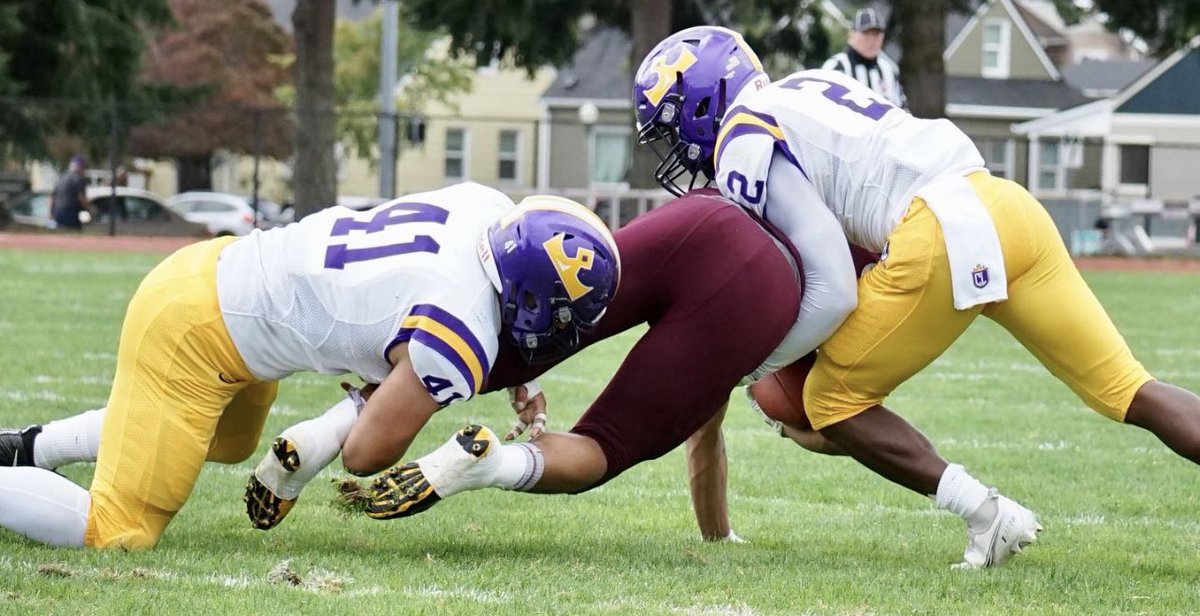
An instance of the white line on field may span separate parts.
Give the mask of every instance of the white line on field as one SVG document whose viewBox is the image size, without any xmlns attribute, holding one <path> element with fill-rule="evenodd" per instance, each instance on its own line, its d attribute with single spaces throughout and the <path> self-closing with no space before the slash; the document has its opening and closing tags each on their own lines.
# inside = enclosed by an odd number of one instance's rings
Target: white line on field
<svg viewBox="0 0 1200 616">
<path fill-rule="evenodd" d="M 63 402 L 68 400 L 68 398 L 57 393 L 47 390 L 32 391 L 12 390 L 3 390 L 2 395 L 7 399 L 20 402 L 32 401 L 55 402 Z"/>
</svg>

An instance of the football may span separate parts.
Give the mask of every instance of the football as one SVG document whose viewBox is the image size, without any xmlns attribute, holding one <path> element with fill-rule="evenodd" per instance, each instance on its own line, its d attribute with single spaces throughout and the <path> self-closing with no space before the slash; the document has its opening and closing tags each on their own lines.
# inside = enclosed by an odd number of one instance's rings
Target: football
<svg viewBox="0 0 1200 616">
<path fill-rule="evenodd" d="M 795 427 L 809 428 L 810 424 L 803 407 L 803 391 L 805 380 L 816 359 L 815 351 L 786 367 L 761 379 L 750 386 L 750 391 L 756 402 L 770 418 Z"/>
</svg>

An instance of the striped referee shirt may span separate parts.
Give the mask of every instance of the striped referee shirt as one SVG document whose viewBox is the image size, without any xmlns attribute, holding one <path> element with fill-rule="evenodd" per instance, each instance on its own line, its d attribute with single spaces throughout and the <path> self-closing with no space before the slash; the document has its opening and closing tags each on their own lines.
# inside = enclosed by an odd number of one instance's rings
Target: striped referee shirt
<svg viewBox="0 0 1200 616">
<path fill-rule="evenodd" d="M 848 46 L 845 51 L 836 54 L 828 59 L 821 68 L 827 70 L 835 70 L 848 75 L 884 97 L 893 104 L 902 108 L 906 108 L 906 100 L 899 81 L 899 69 L 895 62 L 882 53 L 874 60 L 868 60 Z"/>
</svg>

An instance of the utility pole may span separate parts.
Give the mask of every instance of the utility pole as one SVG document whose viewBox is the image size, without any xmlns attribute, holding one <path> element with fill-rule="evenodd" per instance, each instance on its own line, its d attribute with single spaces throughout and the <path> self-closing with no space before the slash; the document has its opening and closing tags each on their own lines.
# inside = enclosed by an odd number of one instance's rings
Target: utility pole
<svg viewBox="0 0 1200 616">
<path fill-rule="evenodd" d="M 379 119 L 380 179 L 379 196 L 389 200 L 395 196 L 396 188 L 397 132 L 395 92 L 397 81 L 398 31 L 399 7 L 396 0 L 387 0 L 384 4 L 380 70 L 379 109 Z"/>
</svg>

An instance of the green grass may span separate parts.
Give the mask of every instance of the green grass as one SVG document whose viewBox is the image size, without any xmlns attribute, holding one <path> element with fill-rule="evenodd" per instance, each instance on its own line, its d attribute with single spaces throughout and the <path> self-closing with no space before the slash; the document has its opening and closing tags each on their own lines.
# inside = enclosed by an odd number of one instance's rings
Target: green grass
<svg viewBox="0 0 1200 616">
<path fill-rule="evenodd" d="M 287 521 L 268 534 L 249 528 L 240 498 L 245 480 L 269 439 L 251 461 L 235 466 L 207 465 L 190 501 L 153 552 L 131 553 L 50 550 L 0 530 L 0 614 L 340 613 L 355 614 L 463 613 L 904 614 L 1174 614 L 1200 611 L 1198 472 L 1145 433 L 1104 420 L 1087 410 L 996 325 L 981 320 L 947 355 L 896 393 L 890 404 L 929 434 L 944 455 L 1038 511 L 1046 527 L 1039 543 L 1002 569 L 977 572 L 950 571 L 965 544 L 961 522 L 922 499 L 871 474 L 850 460 L 811 455 L 772 435 L 735 395 L 727 426 L 733 524 L 747 545 L 701 544 L 690 513 L 681 451 L 643 465 L 602 488 L 580 496 L 535 496 L 489 491 L 461 495 L 412 520 L 381 522 L 344 515 L 333 504 L 332 470 L 313 483 Z M 25 425 L 104 405 L 125 302 L 158 256 L 0 251 L 0 425 Z M 1087 276 L 1142 361 L 1158 376 L 1191 389 L 1200 388 L 1200 275 L 1098 273 Z M 582 354 L 546 377 L 554 427 L 566 428 L 612 374 L 635 335 L 626 335 Z M 267 436 L 322 410 L 338 398 L 337 379 L 302 375 L 286 381 L 267 425 Z M 499 395 L 440 413 L 411 450 L 418 455 L 433 448 L 469 419 L 507 430 L 512 413 Z M 302 581 L 300 587 L 274 581 L 270 573 L 286 560 Z M 88 482 L 92 468 L 85 464 L 65 471 L 74 480 Z"/>
</svg>

